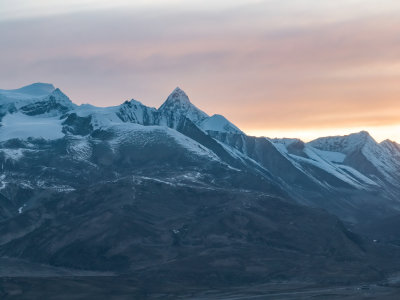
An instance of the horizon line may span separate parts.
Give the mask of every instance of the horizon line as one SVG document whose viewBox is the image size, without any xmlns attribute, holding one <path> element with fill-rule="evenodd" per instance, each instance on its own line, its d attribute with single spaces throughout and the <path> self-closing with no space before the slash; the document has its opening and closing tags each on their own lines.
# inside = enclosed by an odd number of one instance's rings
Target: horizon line
<svg viewBox="0 0 400 300">
<path fill-rule="evenodd" d="M 367 132 L 376 143 L 380 143 L 387 140 L 396 143 L 400 143 L 400 138 L 391 137 L 383 133 L 389 130 L 395 130 L 400 133 L 400 124 L 394 125 L 371 126 L 339 127 L 326 127 L 322 129 L 309 127 L 301 128 L 280 128 L 252 129 L 241 126 L 237 126 L 235 123 L 231 122 L 247 135 L 257 137 L 271 139 L 298 139 L 305 143 L 307 143 L 319 138 L 332 137 L 342 137 L 363 132 Z M 166 100 L 159 105 L 158 108 L 152 106 L 148 106 L 141 101 L 134 98 L 130 98 L 122 101 L 118 104 L 105 106 L 95 105 L 88 102 L 78 102 L 77 106 L 90 105 L 95 107 L 104 108 L 113 107 L 121 105 L 127 101 L 137 101 L 148 107 L 154 108 L 158 110 Z M 35 85 L 43 85 L 52 86 L 54 90 L 59 90 L 69 98 L 71 102 L 75 104 L 75 102 L 70 99 L 68 95 L 64 93 L 61 89 L 52 83 L 46 82 L 34 82 L 20 87 L 9 89 L 0 89 L 0 91 L 14 91 Z M 178 84 L 169 95 L 173 93 L 178 89 L 186 93 Z M 214 113 L 209 116 L 218 114 L 225 117 L 224 113 Z M 190 103 L 195 106 L 192 102 L 188 96 Z M 373 134 L 378 131 L 380 134 Z"/>
</svg>

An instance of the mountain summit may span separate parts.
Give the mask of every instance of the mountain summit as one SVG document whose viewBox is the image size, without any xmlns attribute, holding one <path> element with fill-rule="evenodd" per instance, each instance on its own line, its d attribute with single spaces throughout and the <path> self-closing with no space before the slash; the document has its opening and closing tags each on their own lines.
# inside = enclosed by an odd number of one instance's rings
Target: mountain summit
<svg viewBox="0 0 400 300">
<path fill-rule="evenodd" d="M 167 126 L 175 128 L 178 124 L 178 123 L 182 118 L 186 118 L 190 120 L 196 124 L 198 124 L 208 117 L 208 115 L 191 103 L 186 93 L 178 87 L 168 96 L 168 97 L 164 103 L 161 106 L 158 111 L 162 114 Z"/>
<path fill-rule="evenodd" d="M 164 103 L 160 108 L 160 109 L 164 106 L 176 105 L 177 106 L 189 106 L 191 103 L 188 96 L 187 95 L 183 90 L 178 87 L 176 87 L 173 91 L 168 97 Z"/>
<path fill-rule="evenodd" d="M 34 83 L 23 87 L 18 89 L 4 90 L 0 90 L 0 92 L 5 92 L 23 94 L 37 97 L 40 96 L 44 96 L 50 94 L 53 90 L 54 92 L 55 88 L 53 84 L 46 83 L 42 83 L 38 82 L 40 83 Z"/>
<path fill-rule="evenodd" d="M 348 153 L 361 149 L 369 144 L 376 145 L 378 144 L 376 142 L 367 131 L 360 131 L 360 132 L 342 136 L 327 137 L 319 138 L 310 142 L 310 146 L 311 145 L 316 148 L 327 151 L 332 151 Z"/>
</svg>

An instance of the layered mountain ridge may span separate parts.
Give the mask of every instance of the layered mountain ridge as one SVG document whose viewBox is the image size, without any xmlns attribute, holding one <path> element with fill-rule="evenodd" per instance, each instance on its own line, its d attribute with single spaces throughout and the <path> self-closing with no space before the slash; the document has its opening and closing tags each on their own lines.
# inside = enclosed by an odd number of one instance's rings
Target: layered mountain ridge
<svg viewBox="0 0 400 300">
<path fill-rule="evenodd" d="M 296 139 L 275 139 L 251 137 L 246 135 L 238 128 L 221 115 L 209 116 L 191 103 L 185 92 L 178 88 L 173 91 L 159 109 L 148 107 L 135 100 L 126 101 L 119 106 L 107 107 L 96 107 L 88 104 L 77 106 L 64 94 L 52 85 L 38 83 L 15 90 L 0 90 L 2 120 L 0 130 L 0 139 L 4 144 L 13 139 L 27 140 L 32 139 L 42 139 L 46 141 L 54 141 L 61 138 L 80 141 L 71 143 L 69 149 L 77 158 L 81 152 L 83 159 L 93 152 L 91 144 L 96 136 L 108 136 L 110 146 L 118 144 L 118 139 L 141 132 L 144 139 L 151 136 L 152 132 L 163 132 L 164 136 L 172 136 L 178 145 L 194 155 L 204 155 L 232 168 L 251 171 L 273 182 L 298 202 L 313 206 L 321 207 L 351 221 L 356 221 L 358 211 L 374 207 L 377 215 L 388 206 L 392 209 L 399 209 L 397 198 L 400 190 L 400 146 L 392 141 L 385 141 L 379 144 L 366 132 L 355 133 L 347 136 L 325 137 L 306 143 Z M 3 147 L 1 151 L 5 163 L 15 162 L 31 150 L 25 149 L 8 149 Z M 336 198 L 325 202 L 320 198 Z M 372 194 L 379 194 L 371 199 Z"/>
<path fill-rule="evenodd" d="M 331 280 L 351 280 L 378 278 L 396 266 L 385 260 L 387 251 L 397 256 L 389 246 L 376 244 L 368 237 L 364 238 L 348 229 L 367 220 L 377 220 L 398 215 L 400 208 L 400 145 L 390 141 L 377 143 L 366 131 L 342 137 L 326 137 L 307 143 L 297 139 L 276 139 L 248 136 L 222 115 L 209 116 L 190 102 L 189 97 L 177 87 L 158 109 L 147 106 L 133 99 L 111 107 L 97 107 L 87 104 L 77 106 L 60 90 L 49 84 L 38 83 L 15 90 L 0 90 L 0 256 L 57 267 L 124 274 L 140 274 L 145 278 L 210 282 L 250 282 L 274 279 L 286 280 L 307 274 L 317 280 L 322 274 Z"/>
</svg>

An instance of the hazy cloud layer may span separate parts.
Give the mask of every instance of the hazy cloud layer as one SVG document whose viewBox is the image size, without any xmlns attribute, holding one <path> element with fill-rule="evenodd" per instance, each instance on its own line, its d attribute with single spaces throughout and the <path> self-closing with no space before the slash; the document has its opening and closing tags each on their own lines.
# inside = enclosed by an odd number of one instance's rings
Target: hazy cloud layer
<svg viewBox="0 0 400 300">
<path fill-rule="evenodd" d="M 6 10 L 0 10 L 0 88 L 13 88 L 37 81 L 52 82 L 66 92 L 77 103 L 88 102 L 103 106 L 116 104 L 133 97 L 149 105 L 159 106 L 173 88 L 178 85 L 188 93 L 194 103 L 209 113 L 222 113 L 245 131 L 258 134 L 299 134 L 307 138 L 323 129 L 327 132 L 364 128 L 374 131 L 376 135 L 400 139 L 397 125 L 400 125 L 400 36 L 400 3 L 396 1 L 354 0 L 322 1 L 300 0 L 238 1 L 233 4 L 227 1 L 140 1 L 133 5 L 128 1 L 116 1 L 112 7 L 105 1 L 72 1 L 66 6 L 57 1 L 39 1 L 29 9 L 28 2 L 3 0 Z"/>
</svg>

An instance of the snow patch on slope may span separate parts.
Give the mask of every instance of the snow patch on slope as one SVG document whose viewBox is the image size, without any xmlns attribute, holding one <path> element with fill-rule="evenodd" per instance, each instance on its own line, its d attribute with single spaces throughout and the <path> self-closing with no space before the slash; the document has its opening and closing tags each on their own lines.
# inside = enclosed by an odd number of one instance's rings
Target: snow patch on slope
<svg viewBox="0 0 400 300">
<path fill-rule="evenodd" d="M 91 116 L 92 120 L 91 122 L 94 129 L 99 129 L 103 127 L 107 127 L 113 124 L 122 123 L 121 119 L 115 114 L 119 111 L 119 106 L 105 107 L 99 107 L 93 106 L 89 104 L 83 104 L 75 109 L 75 113 L 80 117 L 86 117 Z"/>
<path fill-rule="evenodd" d="M 241 130 L 229 121 L 223 116 L 222 115 L 214 114 L 214 115 L 202 121 L 199 126 L 204 130 L 207 131 L 214 131 L 223 132 L 236 133 L 241 134 L 242 132 Z"/>
<path fill-rule="evenodd" d="M 187 150 L 194 154 L 207 157 L 210 159 L 220 161 L 219 157 L 212 151 L 186 136 L 175 130 L 164 126 L 145 126 L 133 123 L 124 123 L 109 123 L 108 126 L 103 126 L 103 130 L 108 130 L 113 132 L 115 136 L 113 140 L 110 143 L 114 149 L 124 142 L 135 142 L 135 140 L 139 141 L 144 144 L 148 143 L 157 142 L 159 139 L 159 134 L 163 135 L 167 135 L 175 140 L 175 142 Z"/>
<path fill-rule="evenodd" d="M 23 150 L 21 149 L 12 149 L 2 148 L 4 149 L 0 149 L 0 152 L 4 154 L 5 160 L 8 160 L 17 161 L 23 157 Z"/>
<path fill-rule="evenodd" d="M 4 141 L 15 138 L 23 139 L 32 138 L 41 138 L 51 140 L 62 138 L 64 135 L 62 132 L 62 122 L 59 118 L 53 117 L 46 117 L 45 115 L 39 116 L 28 116 L 19 112 L 12 114 L 8 114 L 4 116 L 1 123 L 0 132 L 0 141 Z"/>
<path fill-rule="evenodd" d="M 273 139 L 273 143 L 276 148 L 280 152 L 298 169 L 314 180 L 314 181 L 325 185 L 325 183 L 320 182 L 318 178 L 316 178 L 309 173 L 305 167 L 307 164 L 318 168 L 334 176 L 340 180 L 358 189 L 368 189 L 368 185 L 372 185 L 376 186 L 376 183 L 352 168 L 348 166 L 343 166 L 342 164 L 346 156 L 345 154 L 339 152 L 322 150 L 314 148 L 306 144 L 304 147 L 303 152 L 304 156 L 301 156 L 290 154 L 287 147 L 300 140 L 294 139 Z"/>
<path fill-rule="evenodd" d="M 397 155 L 393 155 L 393 150 L 395 153 L 395 147 L 386 142 L 379 144 L 370 136 L 368 132 L 363 131 L 358 133 L 352 134 L 345 136 L 341 136 L 320 138 L 307 144 L 322 150 L 339 152 L 347 155 L 354 154 L 358 156 L 363 155 L 365 159 L 375 167 L 384 177 L 387 181 L 397 185 L 399 184 L 399 176 L 396 175 L 400 173 L 400 162 Z"/>
<path fill-rule="evenodd" d="M 374 186 L 378 186 L 379 185 L 372 180 L 364 175 L 353 168 L 345 165 L 339 165 L 339 168 L 352 174 L 353 177 L 355 177 L 363 182 L 363 183 Z"/>
<path fill-rule="evenodd" d="M 357 179 L 351 176 L 348 176 L 348 174 L 344 172 L 339 168 L 333 164 L 323 159 L 315 152 L 313 150 L 311 147 L 306 147 L 305 152 L 310 159 L 311 160 L 307 160 L 308 162 L 309 163 L 314 165 L 333 175 L 341 180 L 354 186 L 360 188 L 364 188 Z M 356 174 L 356 172 L 352 172 L 352 174 Z"/>
<path fill-rule="evenodd" d="M 6 188 L 7 183 L 4 181 L 6 177 L 5 174 L 1 174 L 3 175 L 0 175 L 0 190 L 2 190 Z"/>
<path fill-rule="evenodd" d="M 321 157 L 326 160 L 330 162 L 339 163 L 343 163 L 346 157 L 346 155 L 342 153 L 338 152 L 329 151 L 325 151 L 314 148 L 313 149 L 314 153 L 315 152 Z"/>
<path fill-rule="evenodd" d="M 80 138 L 74 137 L 74 138 L 69 140 L 69 144 L 67 148 L 67 151 L 74 159 L 79 160 L 87 160 L 91 157 L 92 153 L 92 148 L 88 140 L 88 138 L 84 137 Z"/>
<path fill-rule="evenodd" d="M 169 129 L 165 131 L 167 132 L 167 134 L 174 138 L 176 142 L 191 152 L 196 154 L 200 156 L 205 156 L 213 160 L 219 161 L 220 160 L 216 154 L 207 148 L 197 142 L 186 136 L 174 130 Z"/>
</svg>

